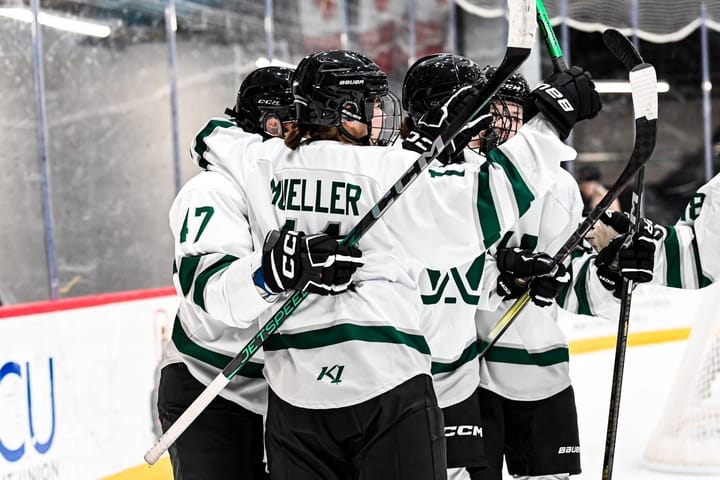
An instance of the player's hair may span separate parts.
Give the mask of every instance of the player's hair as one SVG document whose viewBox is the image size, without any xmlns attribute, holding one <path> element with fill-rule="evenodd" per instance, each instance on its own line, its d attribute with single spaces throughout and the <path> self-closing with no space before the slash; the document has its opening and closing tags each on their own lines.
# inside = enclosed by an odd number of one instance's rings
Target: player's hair
<svg viewBox="0 0 720 480">
<path fill-rule="evenodd" d="M 327 140 L 344 141 L 337 127 L 304 126 L 292 124 L 285 135 L 285 145 L 291 149 L 295 150 L 302 144 L 303 140 L 309 139 L 312 140 Z"/>
</svg>

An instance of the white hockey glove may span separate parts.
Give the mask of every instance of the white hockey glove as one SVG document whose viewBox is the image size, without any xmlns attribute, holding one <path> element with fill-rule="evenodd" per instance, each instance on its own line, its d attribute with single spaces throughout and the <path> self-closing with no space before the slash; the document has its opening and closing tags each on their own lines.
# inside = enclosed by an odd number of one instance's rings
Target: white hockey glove
<svg viewBox="0 0 720 480">
<path fill-rule="evenodd" d="M 498 249 L 496 256 L 497 266 L 500 272 L 497 282 L 497 293 L 507 299 L 519 298 L 528 288 L 532 302 L 539 306 L 543 307 L 551 305 L 560 290 L 570 282 L 570 276 L 563 264 L 555 264 L 554 260 L 547 253 L 536 253 L 532 251 L 519 248 Z"/>
<path fill-rule="evenodd" d="M 445 103 L 426 112 L 418 121 L 416 126 L 402 143 L 403 148 L 420 153 L 424 153 L 431 149 L 434 140 L 441 134 L 448 136 L 451 132 L 447 132 L 447 127 L 454 121 L 467 105 L 477 101 L 480 92 L 476 87 L 466 86 L 456 91 Z M 483 110 L 476 119 L 465 124 L 451 142 L 449 142 L 437 160 L 444 164 L 454 163 L 460 157 L 463 150 L 473 138 L 492 123 L 493 118 L 489 111 L 489 104 Z"/>
<path fill-rule="evenodd" d="M 280 231 L 272 230 L 267 235 L 263 247 L 262 266 L 264 281 L 268 291 L 274 293 L 280 293 L 284 291 L 294 289 L 322 295 L 336 294 L 346 291 L 350 287 L 353 273 L 364 263 L 360 259 L 362 254 L 358 248 L 340 244 L 338 241 L 325 234 L 306 235 L 305 233 L 284 229 Z"/>
</svg>

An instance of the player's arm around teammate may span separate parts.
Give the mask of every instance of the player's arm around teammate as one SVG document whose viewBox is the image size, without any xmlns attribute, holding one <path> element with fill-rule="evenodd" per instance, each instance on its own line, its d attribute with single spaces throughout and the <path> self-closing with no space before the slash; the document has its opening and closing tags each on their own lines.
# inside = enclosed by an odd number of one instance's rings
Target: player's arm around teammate
<svg viewBox="0 0 720 480">
<path fill-rule="evenodd" d="M 187 182 L 175 198 L 169 213 L 170 227 L 174 237 L 175 253 L 173 281 L 181 299 L 170 339 L 162 360 L 158 400 L 158 408 L 162 429 L 166 430 L 217 375 L 241 346 L 257 332 L 258 322 L 286 287 L 303 288 L 300 279 L 322 274 L 322 270 L 308 265 L 307 259 L 320 254 L 325 259 L 338 242 L 316 237 L 308 240 L 296 232 L 298 262 L 297 275 L 279 279 L 269 273 L 267 283 L 263 273 L 272 271 L 273 261 L 284 253 L 277 245 L 277 235 L 270 242 L 253 235 L 249 226 L 246 200 L 239 186 L 220 172 L 211 170 L 205 156 L 225 154 L 223 150 L 211 152 L 204 140 L 220 129 L 234 129 L 238 136 L 252 136 L 261 141 L 283 134 L 282 128 L 294 120 L 294 109 L 289 80 L 291 69 L 269 67 L 250 72 L 240 87 L 234 108 L 227 111 L 231 119 L 212 119 L 198 134 L 192 148 L 194 160 L 205 170 Z M 268 479 L 264 463 L 263 420 L 267 404 L 267 384 L 262 375 L 263 357 L 260 351 L 195 421 L 169 450 L 175 477 L 187 480 L 212 479 Z M 343 272 L 346 276 L 338 287 L 346 286 L 355 267 L 349 263 Z M 234 157 L 232 161 L 241 162 L 247 159 Z M 292 233 L 283 231 L 286 239 Z"/>
</svg>

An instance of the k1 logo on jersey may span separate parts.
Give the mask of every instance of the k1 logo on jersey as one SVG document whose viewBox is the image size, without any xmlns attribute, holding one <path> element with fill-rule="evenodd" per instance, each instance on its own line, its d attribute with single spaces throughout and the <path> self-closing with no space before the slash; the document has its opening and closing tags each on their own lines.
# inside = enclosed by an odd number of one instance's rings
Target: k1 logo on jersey
<svg viewBox="0 0 720 480">
<path fill-rule="evenodd" d="M 19 428 L 12 431 L 0 430 L 0 456 L 9 462 L 18 462 L 27 452 L 30 444 L 38 454 L 46 454 L 50 449 L 53 443 L 55 433 L 56 417 L 54 390 L 53 359 L 48 358 L 48 388 L 39 388 L 40 382 L 38 378 L 31 378 L 31 365 L 28 361 L 23 364 L 13 361 L 8 361 L 0 366 L 0 410 L 6 410 L 9 404 L 18 399 L 11 407 L 15 407 L 18 403 L 26 405 L 27 431 L 22 432 Z M 36 420 L 37 416 L 37 405 L 49 405 L 51 415 L 42 415 L 41 418 L 48 418 L 50 423 L 49 428 L 45 427 L 40 431 L 47 432 L 44 439 L 38 439 Z M 48 392 L 49 400 L 41 401 L 38 392 Z M 22 412 L 17 412 L 16 417 L 22 416 Z"/>
<path fill-rule="evenodd" d="M 330 383 L 337 384 L 341 383 L 341 377 L 343 373 L 344 369 L 344 365 L 334 365 L 331 367 L 324 366 L 316 380 L 321 381 L 326 377 L 330 380 Z"/>
</svg>

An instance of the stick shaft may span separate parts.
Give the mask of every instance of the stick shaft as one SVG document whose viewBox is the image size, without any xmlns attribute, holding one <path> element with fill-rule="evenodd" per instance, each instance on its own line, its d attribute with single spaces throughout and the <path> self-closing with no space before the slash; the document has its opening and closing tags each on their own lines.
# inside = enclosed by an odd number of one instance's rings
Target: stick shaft
<svg viewBox="0 0 720 480">
<path fill-rule="evenodd" d="M 632 298 L 633 282 L 624 278 L 621 298 L 612 382 L 605 445 L 602 480 L 611 480 L 613 470 L 615 449 L 617 436 L 624 369 L 629 329 L 630 313 Z M 644 167 L 638 170 L 631 211 L 631 219 L 633 228 L 631 233 L 638 233 L 643 191 Z"/>
<path fill-rule="evenodd" d="M 548 15 L 542 0 L 536 0 L 537 16 L 537 20 L 539 28 L 549 52 L 555 71 L 561 72 L 568 70 L 561 47 L 556 36 Z"/>
</svg>

